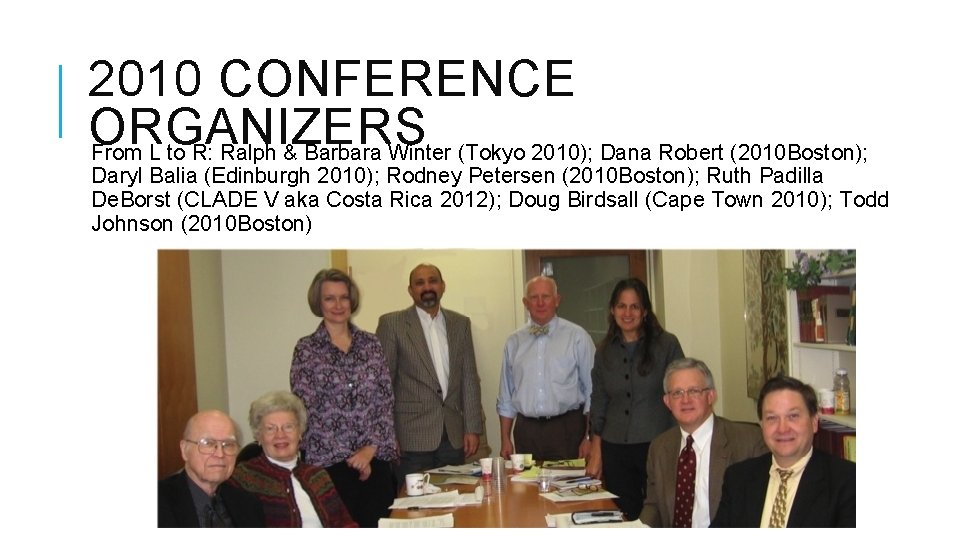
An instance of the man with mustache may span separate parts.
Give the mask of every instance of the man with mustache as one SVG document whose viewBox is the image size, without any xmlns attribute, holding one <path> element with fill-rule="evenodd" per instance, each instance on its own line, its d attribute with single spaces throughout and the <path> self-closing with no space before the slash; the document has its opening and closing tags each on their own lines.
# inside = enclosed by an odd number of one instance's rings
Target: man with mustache
<svg viewBox="0 0 960 540">
<path fill-rule="evenodd" d="M 420 264 L 410 272 L 408 291 L 415 305 L 406 309 L 381 316 L 376 332 L 382 344 L 392 377 L 395 396 L 395 427 L 401 454 L 397 475 L 402 480 L 406 474 L 445 465 L 464 464 L 465 458 L 477 452 L 483 425 L 479 381 L 469 318 L 439 306 L 446 287 L 440 269 L 431 264 Z"/>
</svg>

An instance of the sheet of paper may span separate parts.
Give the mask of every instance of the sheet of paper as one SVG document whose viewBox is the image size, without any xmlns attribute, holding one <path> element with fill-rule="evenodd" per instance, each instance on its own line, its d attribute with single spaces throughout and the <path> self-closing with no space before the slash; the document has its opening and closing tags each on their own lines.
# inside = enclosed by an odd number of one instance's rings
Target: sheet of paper
<svg viewBox="0 0 960 540">
<path fill-rule="evenodd" d="M 431 474 L 443 474 L 464 475 L 468 476 L 481 473 L 479 465 L 469 464 L 463 465 L 447 465 L 425 471 Z"/>
<path fill-rule="evenodd" d="M 454 525 L 453 513 L 442 514 L 442 515 L 408 519 L 382 518 L 378 521 L 378 528 L 452 528 Z"/>
<path fill-rule="evenodd" d="M 393 504 L 388 508 L 393 509 L 428 508 L 451 508 L 456 506 L 460 495 L 458 491 L 449 491 L 435 494 L 396 498 Z"/>
<path fill-rule="evenodd" d="M 566 467 L 586 467 L 586 461 L 583 457 L 578 459 L 564 460 L 543 461 L 543 467 L 547 468 Z"/>
<path fill-rule="evenodd" d="M 558 479 L 567 477 L 572 478 L 580 477 L 585 475 L 585 469 L 551 469 L 543 468 L 544 473 L 552 479 Z M 535 466 L 521 473 L 510 476 L 511 481 L 518 482 L 524 482 L 535 483 L 542 468 Z"/>
<path fill-rule="evenodd" d="M 481 486 L 475 489 L 466 493 L 461 493 L 456 490 L 427 495 L 396 498 L 390 509 L 416 509 L 439 508 L 451 508 L 459 506 L 473 505 L 480 504 L 483 499 L 483 491 Z"/>
<path fill-rule="evenodd" d="M 457 501 L 457 506 L 478 505 L 482 503 L 484 495 L 483 488 L 478 486 L 475 491 L 460 494 Z"/>
<path fill-rule="evenodd" d="M 570 527 L 581 528 L 650 528 L 639 520 L 614 523 L 603 523 L 584 525 L 576 525 L 572 523 L 571 517 L 572 513 L 565 513 L 561 514 L 548 514 L 544 517 L 548 527 L 566 528 Z"/>
<path fill-rule="evenodd" d="M 459 476 L 453 476 L 447 477 L 441 481 L 434 482 L 439 485 L 452 484 L 471 485 L 475 485 L 479 482 L 478 478 L 471 476 Z"/>
<path fill-rule="evenodd" d="M 582 494 L 576 492 L 576 490 L 569 490 L 562 492 L 553 492 L 540 494 L 540 496 L 557 503 L 568 502 L 578 502 L 594 500 L 609 499 L 617 498 L 616 495 L 604 490 Z"/>
</svg>

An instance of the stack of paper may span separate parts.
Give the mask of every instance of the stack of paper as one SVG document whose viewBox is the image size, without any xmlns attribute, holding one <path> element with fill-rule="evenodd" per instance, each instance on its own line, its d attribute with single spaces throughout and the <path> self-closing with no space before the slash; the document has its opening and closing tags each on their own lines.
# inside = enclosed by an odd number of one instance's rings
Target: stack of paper
<svg viewBox="0 0 960 540">
<path fill-rule="evenodd" d="M 540 496 L 557 503 L 568 502 L 578 502 L 594 500 L 609 499 L 618 498 L 612 493 L 601 489 L 597 491 L 584 491 L 577 489 L 562 491 L 557 491 L 546 493 L 541 493 Z"/>
<path fill-rule="evenodd" d="M 454 524 L 453 514 L 448 513 L 443 515 L 417 518 L 404 519 L 388 518 L 381 518 L 378 522 L 378 528 L 452 528 Z"/>
<path fill-rule="evenodd" d="M 649 528 L 644 524 L 640 520 L 612 523 L 603 523 L 584 525 L 573 525 L 570 512 L 564 514 L 546 514 L 545 519 L 548 527 L 566 528 L 566 527 L 589 528 Z"/>
<path fill-rule="evenodd" d="M 581 475 L 577 476 L 571 475 L 566 475 L 553 478 L 550 485 L 561 491 L 592 486 L 598 486 L 602 484 L 600 480 L 587 476 Z"/>
<path fill-rule="evenodd" d="M 585 473 L 585 469 L 570 469 L 560 470 L 544 469 L 534 466 L 532 468 L 510 477 L 512 481 L 519 482 L 526 482 L 535 483 L 542 470 L 545 475 L 550 477 L 551 481 L 569 477 L 582 477 Z"/>
<path fill-rule="evenodd" d="M 566 460 L 544 461 L 543 464 L 544 469 L 545 468 L 570 467 L 583 468 L 586 466 L 586 460 L 583 458 L 576 459 Z"/>
<path fill-rule="evenodd" d="M 436 508 L 452 508 L 460 506 L 479 504 L 483 498 L 483 492 L 481 487 L 474 491 L 462 494 L 455 490 L 433 494 L 418 496 L 396 498 L 390 509 L 413 510 Z"/>
<path fill-rule="evenodd" d="M 431 474 L 445 474 L 469 476 L 474 475 L 479 475 L 481 470 L 479 465 L 469 464 L 463 465 L 447 465 L 425 471 Z"/>
</svg>

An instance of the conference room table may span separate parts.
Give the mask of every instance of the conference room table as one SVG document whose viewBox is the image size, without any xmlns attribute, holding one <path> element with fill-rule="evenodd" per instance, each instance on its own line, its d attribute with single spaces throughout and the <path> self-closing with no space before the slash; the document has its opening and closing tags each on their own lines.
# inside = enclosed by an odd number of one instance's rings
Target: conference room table
<svg viewBox="0 0 960 540">
<path fill-rule="evenodd" d="M 477 505 L 469 505 L 452 508 L 445 508 L 410 510 L 392 510 L 390 517 L 398 519 L 420 518 L 453 513 L 454 527 L 460 528 L 507 527 L 548 527 L 545 517 L 549 514 L 560 514 L 592 510 L 617 510 L 614 499 L 601 499 L 585 501 L 555 503 L 539 495 L 536 483 L 511 481 L 508 476 L 502 491 L 493 490 L 489 481 L 480 481 L 477 485 L 451 484 L 438 485 L 444 491 L 457 490 L 463 493 L 473 492 L 477 486 L 483 486 L 485 491 L 483 502 Z M 443 480 L 445 476 L 437 474 L 431 476 L 431 482 L 435 483 Z"/>
</svg>

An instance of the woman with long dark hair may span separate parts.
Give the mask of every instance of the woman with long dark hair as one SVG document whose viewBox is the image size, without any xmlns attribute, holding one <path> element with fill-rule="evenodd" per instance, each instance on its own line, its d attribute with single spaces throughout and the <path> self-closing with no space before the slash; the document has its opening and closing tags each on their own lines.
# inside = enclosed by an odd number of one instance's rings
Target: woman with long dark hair
<svg viewBox="0 0 960 540">
<path fill-rule="evenodd" d="M 627 278 L 617 283 L 610 297 L 607 334 L 597 349 L 592 375 L 591 417 L 592 447 L 586 473 L 604 479 L 608 490 L 618 495 L 617 504 L 630 520 L 637 519 L 643 506 L 647 476 L 646 461 L 650 442 L 658 435 L 671 427 L 674 422 L 670 411 L 663 402 L 663 381 L 667 364 L 671 361 L 685 356 L 677 337 L 664 330 L 653 312 L 649 292 L 645 284 L 637 278 Z"/>
</svg>

